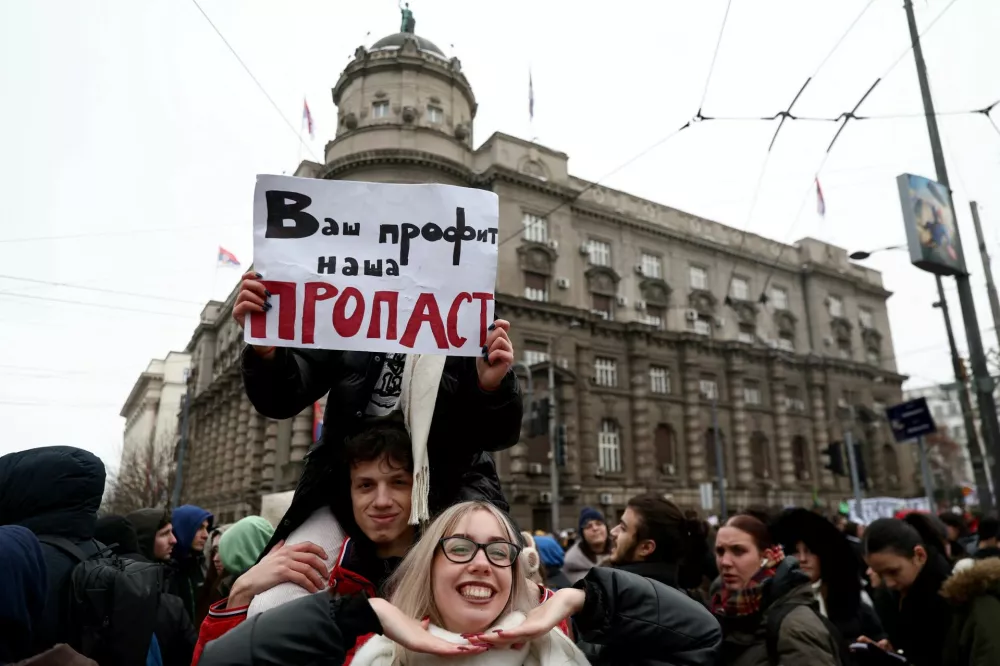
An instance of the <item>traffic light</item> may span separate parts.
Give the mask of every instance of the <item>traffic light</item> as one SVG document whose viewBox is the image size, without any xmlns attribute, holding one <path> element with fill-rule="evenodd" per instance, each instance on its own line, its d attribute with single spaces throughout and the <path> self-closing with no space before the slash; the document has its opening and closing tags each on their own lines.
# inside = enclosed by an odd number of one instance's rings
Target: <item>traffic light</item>
<svg viewBox="0 0 1000 666">
<path fill-rule="evenodd" d="M 529 436 L 532 437 L 546 435 L 548 432 L 550 411 L 548 399 L 532 402 L 531 419 L 529 429 Z"/>
<path fill-rule="evenodd" d="M 828 461 L 825 467 L 835 475 L 840 476 L 848 476 L 849 473 L 845 465 L 842 443 L 838 441 L 827 446 L 825 452 L 828 457 Z"/>
</svg>

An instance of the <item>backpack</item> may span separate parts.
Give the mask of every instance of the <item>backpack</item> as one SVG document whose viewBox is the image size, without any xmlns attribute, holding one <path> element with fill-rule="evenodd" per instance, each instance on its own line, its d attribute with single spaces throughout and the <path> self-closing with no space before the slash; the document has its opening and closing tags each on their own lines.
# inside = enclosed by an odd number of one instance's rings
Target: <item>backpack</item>
<svg viewBox="0 0 1000 666">
<path fill-rule="evenodd" d="M 806 607 L 819 618 L 837 646 L 837 652 L 834 656 L 836 662 L 842 666 L 852 666 L 849 644 L 844 639 L 840 632 L 832 622 L 826 616 L 822 615 L 813 604 L 794 604 L 784 603 L 768 611 L 766 619 L 766 646 L 769 663 L 773 666 L 780 666 L 780 659 L 777 646 L 781 624 L 787 615 L 794 610 L 801 607 Z"/>
<path fill-rule="evenodd" d="M 153 635 L 163 583 L 162 566 L 153 563 L 139 562 L 112 555 L 107 548 L 88 557 L 78 546 L 68 539 L 55 536 L 38 536 L 39 540 L 67 554 L 78 562 L 72 569 L 65 594 L 68 598 L 68 642 L 73 648 L 104 666 L 133 666 L 146 663 Z"/>
</svg>

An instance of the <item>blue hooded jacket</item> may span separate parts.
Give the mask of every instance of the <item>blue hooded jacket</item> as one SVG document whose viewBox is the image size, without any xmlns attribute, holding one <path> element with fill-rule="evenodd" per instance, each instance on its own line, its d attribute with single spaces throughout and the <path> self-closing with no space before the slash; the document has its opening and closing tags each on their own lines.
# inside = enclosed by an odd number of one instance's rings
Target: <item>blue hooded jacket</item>
<svg viewBox="0 0 1000 666">
<path fill-rule="evenodd" d="M 564 552 L 562 548 L 554 538 L 550 536 L 535 536 L 534 540 L 536 548 L 544 565 L 551 568 L 561 568 L 564 563 Z"/>
<path fill-rule="evenodd" d="M 193 505 L 182 505 L 172 511 L 172 526 L 174 535 L 177 541 L 173 549 L 173 559 L 180 561 L 189 558 L 192 541 L 202 522 L 208 520 L 208 531 L 212 530 L 214 519 L 213 514 L 203 508 Z"/>
<path fill-rule="evenodd" d="M 48 583 L 46 566 L 40 543 L 29 529 L 19 526 L 2 526 L 0 530 L 0 663 L 14 662 L 32 656 L 32 632 L 40 623 L 48 591 Z"/>
</svg>

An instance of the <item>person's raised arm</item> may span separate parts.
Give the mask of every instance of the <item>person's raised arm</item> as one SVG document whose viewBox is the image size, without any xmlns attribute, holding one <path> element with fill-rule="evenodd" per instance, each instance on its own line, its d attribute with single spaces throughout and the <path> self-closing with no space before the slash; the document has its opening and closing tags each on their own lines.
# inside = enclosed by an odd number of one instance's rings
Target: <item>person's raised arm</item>
<svg viewBox="0 0 1000 666">
<path fill-rule="evenodd" d="M 242 351 L 240 367 L 244 385 L 248 398 L 258 412 L 270 418 L 281 419 L 291 418 L 316 401 L 329 390 L 340 352 L 321 350 L 306 350 L 246 345 Z M 251 314 L 268 311 L 271 307 L 270 294 L 260 279 L 260 273 L 248 272 L 243 277 L 233 311 L 233 317 L 242 329 Z"/>
</svg>

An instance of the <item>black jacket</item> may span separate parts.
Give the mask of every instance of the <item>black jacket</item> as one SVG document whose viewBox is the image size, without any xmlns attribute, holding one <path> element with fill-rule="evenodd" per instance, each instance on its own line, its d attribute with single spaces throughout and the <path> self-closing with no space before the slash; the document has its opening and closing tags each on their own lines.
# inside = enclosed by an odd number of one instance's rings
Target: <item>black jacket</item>
<svg viewBox="0 0 1000 666">
<path fill-rule="evenodd" d="M 615 569 L 628 572 L 651 579 L 673 588 L 678 589 L 678 577 L 679 569 L 677 565 L 670 564 L 662 562 L 635 562 L 629 563 L 613 565 Z"/>
<path fill-rule="evenodd" d="M 611 569 L 595 568 L 577 585 L 587 592 L 587 601 L 583 610 L 576 618 L 584 642 L 579 645 L 584 651 L 598 645 L 607 650 L 606 656 L 587 658 L 597 664 L 665 664 L 691 666 L 714 666 L 721 635 L 718 624 L 707 610 L 681 593 L 649 580 Z M 332 598 L 326 591 L 295 600 L 248 619 L 218 639 L 207 644 L 199 666 L 264 666 L 284 664 L 327 664 L 339 666 L 360 635 L 382 632 L 382 627 L 367 601 L 360 597 Z"/>
<path fill-rule="evenodd" d="M 384 354 L 375 353 L 277 348 L 273 358 L 265 362 L 249 346 L 243 349 L 241 367 L 244 385 L 248 398 L 260 414 L 277 419 L 291 418 L 329 392 L 324 415 L 322 442 L 309 453 L 291 504 L 264 553 L 287 536 L 321 506 L 329 503 L 337 519 L 353 537 L 360 537 L 353 520 L 347 478 L 349 473 L 337 461 L 344 439 L 357 434 L 364 428 L 366 408 L 384 363 Z M 429 503 L 431 514 L 460 501 L 484 499 L 508 511 L 490 452 L 506 449 L 516 444 L 521 433 L 522 403 L 516 375 L 511 371 L 496 390 L 488 392 L 479 388 L 475 357 L 448 357 L 440 385 L 428 443 L 431 485 Z"/>
<path fill-rule="evenodd" d="M 38 535 L 62 536 L 73 542 L 88 556 L 98 553 L 98 545 L 93 539 L 98 510 L 104 493 L 105 469 L 99 458 L 90 452 L 67 446 L 52 446 L 13 453 L 0 457 L 0 524 L 22 525 Z M 41 547 L 44 555 L 49 584 L 42 622 L 34 634 L 34 653 L 43 652 L 57 643 L 67 643 L 72 636 L 68 615 L 69 607 L 68 587 L 70 574 L 78 561 L 59 549 L 43 543 Z"/>
</svg>

